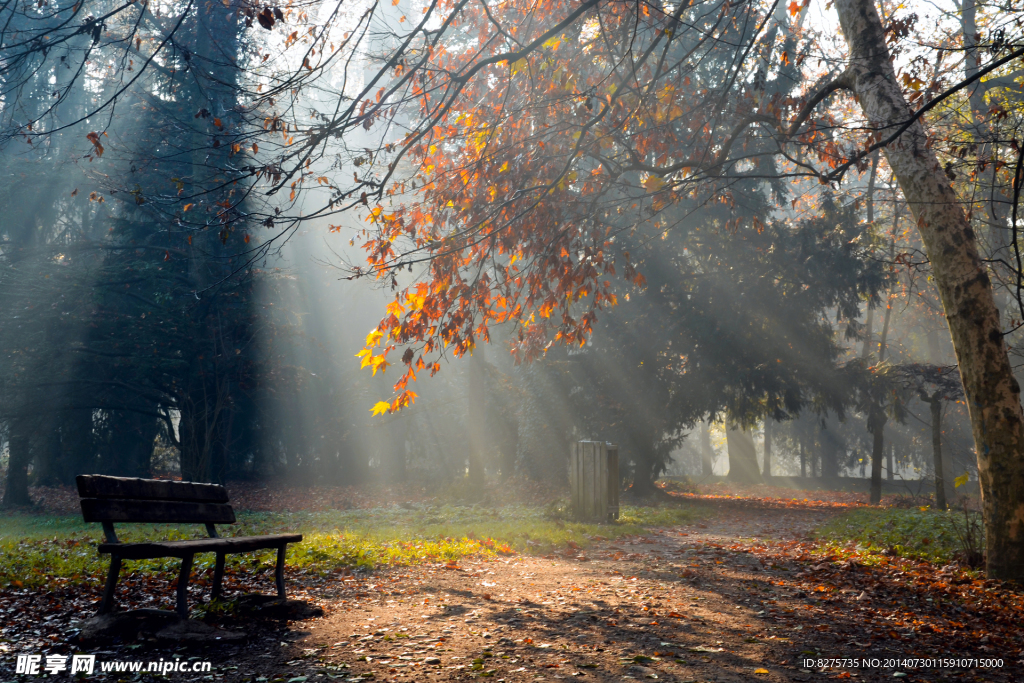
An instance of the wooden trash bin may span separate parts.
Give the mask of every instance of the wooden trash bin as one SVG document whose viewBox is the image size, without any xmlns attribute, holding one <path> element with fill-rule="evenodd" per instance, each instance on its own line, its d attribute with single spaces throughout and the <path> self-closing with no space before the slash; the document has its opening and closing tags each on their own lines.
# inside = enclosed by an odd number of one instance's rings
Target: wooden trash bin
<svg viewBox="0 0 1024 683">
<path fill-rule="evenodd" d="M 576 521 L 593 522 L 609 522 L 619 517 L 619 490 L 620 484 L 618 462 L 618 447 L 609 443 L 596 441 L 581 441 L 572 444 L 569 466 L 569 477 L 572 513 Z"/>
</svg>

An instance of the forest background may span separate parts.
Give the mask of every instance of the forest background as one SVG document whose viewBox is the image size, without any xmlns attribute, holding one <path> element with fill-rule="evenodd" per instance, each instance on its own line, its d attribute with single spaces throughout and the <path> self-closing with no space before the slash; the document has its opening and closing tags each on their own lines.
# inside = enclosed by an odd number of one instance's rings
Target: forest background
<svg viewBox="0 0 1024 683">
<path fill-rule="evenodd" d="M 976 450 L 985 411 L 968 411 L 958 373 L 968 368 L 968 397 L 1000 413 L 1010 436 L 1021 413 L 1016 367 L 1022 311 L 1017 209 L 1021 184 L 1021 15 L 1010 6 L 971 4 L 926 9 L 843 1 L 830 8 L 798 3 L 409 3 L 105 2 L 5 4 L 0 63 L 3 219 L 0 223 L 0 407 L 7 506 L 30 504 L 29 485 L 69 484 L 82 472 L 218 481 L 282 478 L 301 483 L 423 480 L 440 489 L 493 476 L 562 481 L 571 441 L 594 438 L 620 444 L 627 482 L 643 493 L 665 472 L 754 482 L 777 475 L 871 477 L 875 502 L 883 479 L 936 481 L 939 507 L 967 477 L 980 482 L 986 504 L 991 574 L 1011 577 L 1023 567 L 1013 520 L 1024 470 L 1021 445 L 1008 436 Z M 907 115 L 881 122 L 856 67 L 880 55 Z M 939 260 L 926 228 L 945 221 L 980 271 Z M 926 179 L 956 201 L 928 199 L 898 163 L 901 152 L 919 148 Z M 833 29 L 837 14 L 845 32 L 862 19 L 876 42 L 847 44 Z M 952 296 L 972 286 L 988 291 L 993 316 Z M 940 291 L 948 271 L 959 285 Z"/>
</svg>

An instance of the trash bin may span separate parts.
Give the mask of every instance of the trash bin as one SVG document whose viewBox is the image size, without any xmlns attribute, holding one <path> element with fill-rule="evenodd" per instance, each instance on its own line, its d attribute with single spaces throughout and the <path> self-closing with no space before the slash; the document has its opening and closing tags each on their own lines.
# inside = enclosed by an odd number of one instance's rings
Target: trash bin
<svg viewBox="0 0 1024 683">
<path fill-rule="evenodd" d="M 620 486 L 618 462 L 618 446 L 609 443 L 597 441 L 580 441 L 572 444 L 569 466 L 569 477 L 572 513 L 576 521 L 604 523 L 619 518 L 619 490 Z"/>
</svg>

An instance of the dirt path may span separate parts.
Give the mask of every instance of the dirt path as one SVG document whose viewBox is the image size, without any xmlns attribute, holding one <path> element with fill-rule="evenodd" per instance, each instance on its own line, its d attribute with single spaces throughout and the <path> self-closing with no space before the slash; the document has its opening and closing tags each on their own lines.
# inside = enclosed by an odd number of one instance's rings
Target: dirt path
<svg viewBox="0 0 1024 683">
<path fill-rule="evenodd" d="M 720 501 L 707 521 L 597 546 L 574 557 L 516 558 L 450 568 L 424 567 L 378 574 L 369 585 L 340 588 L 325 596 L 333 607 L 328 617 L 301 625 L 297 641 L 281 648 L 274 673 L 286 681 L 299 675 L 398 681 L 456 681 L 478 676 L 509 682 L 573 679 L 598 682 L 658 679 L 677 682 L 804 681 L 843 678 L 866 680 L 1016 680 L 1020 644 L 999 647 L 971 641 L 970 633 L 929 627 L 907 621 L 908 602 L 922 619 L 930 606 L 919 592 L 884 585 L 856 563 L 831 562 L 810 552 L 806 534 L 838 511 Z M 905 657 L 1003 656 L 1004 668 L 906 667 Z M 847 665 L 806 667 L 806 658 L 878 658 L 877 668 Z M 934 624 L 951 615 L 931 614 Z"/>
<path fill-rule="evenodd" d="M 765 620 L 766 600 L 803 600 L 801 596 L 769 587 L 771 571 L 749 550 L 759 537 L 780 540 L 804 534 L 831 514 L 825 511 L 794 511 L 766 522 L 757 517 L 724 511 L 709 521 L 600 545 L 572 558 L 516 558 L 449 568 L 425 567 L 382 575 L 366 589 L 341 590 L 331 597 L 336 606 L 332 615 L 309 624 L 307 633 L 284 655 L 304 661 L 293 666 L 356 677 L 373 672 L 375 680 L 456 680 L 479 674 L 508 682 L 577 677 L 592 681 L 654 678 L 673 681 L 805 680 L 798 670 L 781 663 L 792 658 L 787 630 Z"/>
</svg>

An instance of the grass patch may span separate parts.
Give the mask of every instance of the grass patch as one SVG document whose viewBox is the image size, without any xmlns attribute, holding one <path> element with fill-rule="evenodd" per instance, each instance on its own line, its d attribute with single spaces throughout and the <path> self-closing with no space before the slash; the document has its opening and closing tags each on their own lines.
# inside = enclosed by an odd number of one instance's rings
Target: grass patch
<svg viewBox="0 0 1024 683">
<path fill-rule="evenodd" d="M 942 512 L 930 509 L 898 509 L 891 508 L 853 510 L 836 518 L 816 531 L 818 539 L 839 544 L 855 542 L 866 551 L 888 551 L 902 557 L 938 562 L 950 562 L 961 549 L 955 531 L 957 524 L 963 526 L 963 511 Z"/>
<path fill-rule="evenodd" d="M 396 507 L 342 511 L 308 512 L 238 512 L 238 525 L 219 527 L 223 536 L 294 532 L 304 533 L 304 542 L 288 546 L 287 565 L 320 574 L 343 569 L 459 560 L 468 557 L 487 557 L 518 552 L 543 555 L 571 546 L 588 547 L 597 536 L 607 539 L 642 533 L 646 528 L 679 524 L 696 519 L 701 515 L 692 508 L 624 506 L 617 524 L 603 525 L 576 523 L 553 518 L 544 507 L 515 505 L 492 509 L 444 505 L 408 510 Z M 0 586 L 34 587 L 95 582 L 103 578 L 108 558 L 99 556 L 95 546 L 103 540 L 99 525 L 84 524 L 78 516 L 9 515 L 0 536 Z M 118 524 L 118 537 L 125 542 L 159 539 L 205 538 L 201 525 L 181 525 Z M 228 571 L 263 572 L 273 567 L 274 551 L 227 556 Z M 130 562 L 126 571 L 174 575 L 179 564 L 175 558 Z M 213 568 L 214 554 L 196 555 L 196 571 Z"/>
</svg>

